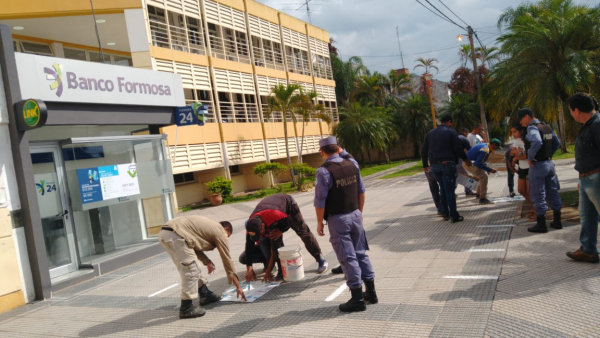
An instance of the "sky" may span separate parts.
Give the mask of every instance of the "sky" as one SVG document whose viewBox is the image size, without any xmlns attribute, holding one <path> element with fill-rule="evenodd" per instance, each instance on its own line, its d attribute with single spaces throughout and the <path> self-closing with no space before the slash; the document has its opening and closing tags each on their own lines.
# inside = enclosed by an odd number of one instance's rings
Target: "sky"
<svg viewBox="0 0 600 338">
<path fill-rule="evenodd" d="M 455 69 L 460 66 L 459 45 L 468 43 L 466 36 L 460 43 L 456 37 L 462 33 L 466 34 L 465 30 L 438 17 L 414 0 L 311 0 L 308 4 L 311 11 L 312 24 L 328 31 L 344 60 L 352 56 L 361 56 L 365 65 L 372 71 L 386 73 L 391 69 L 402 68 L 396 28 L 398 26 L 399 38 L 405 67 L 412 72 L 418 58 L 437 58 L 439 73 L 434 75 L 439 80 L 448 81 Z M 473 27 L 482 43 L 489 47 L 495 45 L 495 40 L 498 36 L 497 20 L 506 8 L 518 6 L 523 0 L 428 0 L 460 26 L 466 27 L 465 22 Z M 304 21 L 308 21 L 305 0 L 257 0 L 260 2 Z M 594 6 L 598 4 L 598 0 L 575 0 L 576 3 Z M 444 5 L 458 15 L 460 19 L 450 12 Z M 431 8 L 425 0 L 418 1 Z M 422 73 L 422 67 L 413 72 Z"/>
</svg>

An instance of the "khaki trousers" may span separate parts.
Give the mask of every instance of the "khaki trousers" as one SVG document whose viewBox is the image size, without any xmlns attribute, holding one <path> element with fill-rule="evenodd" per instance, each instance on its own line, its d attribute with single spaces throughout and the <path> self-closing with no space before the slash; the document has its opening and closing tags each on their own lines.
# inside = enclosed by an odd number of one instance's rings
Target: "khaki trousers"
<svg viewBox="0 0 600 338">
<path fill-rule="evenodd" d="M 479 194 L 479 198 L 482 199 L 487 198 L 487 193 L 488 177 L 487 172 L 479 168 L 474 165 L 470 167 L 466 165 L 467 164 L 463 162 L 463 168 L 466 170 L 478 179 L 478 183 L 479 183 L 477 190 L 477 194 Z"/>
<path fill-rule="evenodd" d="M 200 268 L 201 264 L 196 255 L 195 250 L 188 245 L 184 239 L 173 231 L 161 230 L 158 235 L 159 241 L 161 245 L 170 256 L 177 268 L 180 275 L 182 291 L 181 292 L 181 299 L 187 300 L 191 299 L 198 298 L 198 289 L 209 281 L 203 274 Z"/>
</svg>

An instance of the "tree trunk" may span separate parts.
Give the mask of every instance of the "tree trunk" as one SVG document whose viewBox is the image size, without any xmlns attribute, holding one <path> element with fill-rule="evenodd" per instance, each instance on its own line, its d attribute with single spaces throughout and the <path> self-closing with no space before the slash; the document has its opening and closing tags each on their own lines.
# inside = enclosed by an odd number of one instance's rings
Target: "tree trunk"
<svg viewBox="0 0 600 338">
<path fill-rule="evenodd" d="M 561 105 L 560 105 L 558 122 L 561 145 L 560 147 L 563 153 L 567 153 L 567 147 L 566 128 L 564 115 L 565 109 L 568 109 L 568 105 L 561 100 Z"/>
<path fill-rule="evenodd" d="M 305 129 L 305 123 L 303 122 L 302 134 L 301 139 L 301 143 L 299 151 L 299 163 L 303 163 L 302 156 L 302 152 L 304 143 Z"/>
<path fill-rule="evenodd" d="M 288 165 L 292 181 L 293 186 L 297 185 L 293 170 L 291 164 L 292 164 L 289 149 L 288 138 L 287 123 L 287 119 L 286 112 L 282 112 L 283 114 L 284 130 L 285 142 L 286 154 L 288 162 Z"/>
</svg>

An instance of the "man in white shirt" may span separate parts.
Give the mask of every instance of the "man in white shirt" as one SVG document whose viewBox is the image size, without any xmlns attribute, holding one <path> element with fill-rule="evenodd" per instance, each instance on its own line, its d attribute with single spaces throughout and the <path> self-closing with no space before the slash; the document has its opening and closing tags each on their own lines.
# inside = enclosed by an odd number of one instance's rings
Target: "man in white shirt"
<svg viewBox="0 0 600 338">
<path fill-rule="evenodd" d="M 471 147 L 484 142 L 485 141 L 483 137 L 482 136 L 483 129 L 481 124 L 476 124 L 473 129 L 471 133 L 468 134 L 467 139 L 469 140 Z"/>
</svg>

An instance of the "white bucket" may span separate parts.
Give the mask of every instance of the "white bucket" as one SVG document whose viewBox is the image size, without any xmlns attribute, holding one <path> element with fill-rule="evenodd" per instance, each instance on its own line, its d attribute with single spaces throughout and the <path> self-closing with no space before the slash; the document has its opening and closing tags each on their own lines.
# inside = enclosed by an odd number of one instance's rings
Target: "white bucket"
<svg viewBox="0 0 600 338">
<path fill-rule="evenodd" d="M 281 263 L 282 273 L 285 281 L 296 281 L 300 280 L 304 278 L 304 274 L 303 261 L 300 245 L 288 245 L 290 246 L 285 246 L 278 249 L 280 261 Z"/>
</svg>

